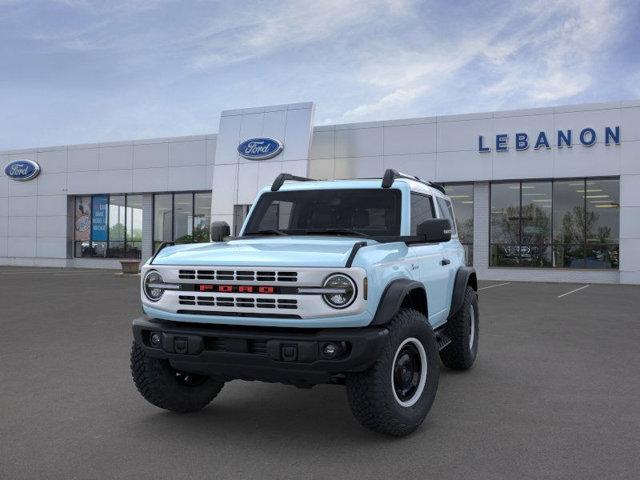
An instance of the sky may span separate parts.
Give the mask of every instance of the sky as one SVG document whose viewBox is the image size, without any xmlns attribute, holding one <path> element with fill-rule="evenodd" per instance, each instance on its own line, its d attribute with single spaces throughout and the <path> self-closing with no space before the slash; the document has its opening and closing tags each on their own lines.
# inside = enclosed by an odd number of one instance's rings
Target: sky
<svg viewBox="0 0 640 480">
<path fill-rule="evenodd" d="M 0 0 L 0 150 L 44 146 L 217 133 L 220 112 L 226 109 L 310 101 L 316 102 L 315 124 L 330 124 L 634 99 L 640 99 L 640 1 L 566 1 L 345 0 L 209 1 L 137 0 L 60 0 L 34 1 Z"/>
</svg>

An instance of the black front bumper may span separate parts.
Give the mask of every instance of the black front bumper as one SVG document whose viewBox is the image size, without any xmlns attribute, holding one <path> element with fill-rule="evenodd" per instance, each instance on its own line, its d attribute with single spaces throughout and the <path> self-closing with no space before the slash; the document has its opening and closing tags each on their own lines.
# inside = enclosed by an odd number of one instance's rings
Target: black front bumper
<svg viewBox="0 0 640 480">
<path fill-rule="evenodd" d="M 341 374 L 366 370 L 375 362 L 389 331 L 384 327 L 329 329 L 296 329 L 253 327 L 232 327 L 213 325 L 171 322 L 143 317 L 133 321 L 133 334 L 137 343 L 141 345 L 149 356 L 169 360 L 174 368 L 188 372 L 209 375 L 224 381 L 238 379 L 288 383 L 302 386 L 339 381 Z M 337 345 L 338 354 L 330 359 L 324 352 L 325 346 L 330 343 Z M 151 340 L 154 333 L 159 333 L 159 345 L 153 345 Z"/>
</svg>

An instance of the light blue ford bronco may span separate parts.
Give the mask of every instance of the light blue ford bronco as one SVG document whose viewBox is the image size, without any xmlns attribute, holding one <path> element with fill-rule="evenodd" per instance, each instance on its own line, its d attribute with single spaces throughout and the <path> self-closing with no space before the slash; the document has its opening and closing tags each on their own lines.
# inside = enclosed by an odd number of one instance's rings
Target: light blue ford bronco
<svg viewBox="0 0 640 480">
<path fill-rule="evenodd" d="M 231 238 L 227 223 L 212 222 L 210 244 L 163 245 L 141 270 L 141 298 L 145 316 L 133 321 L 132 375 L 139 392 L 153 405 L 176 412 L 192 412 L 202 409 L 214 399 L 227 381 L 237 379 L 287 383 L 305 388 L 324 383 L 345 385 L 352 412 L 361 424 L 377 432 L 399 436 L 411 433 L 420 426 L 434 402 L 439 378 L 439 356 L 445 367 L 460 370 L 470 369 L 477 355 L 479 317 L 476 273 L 465 264 L 463 248 L 458 239 L 452 205 L 442 186 L 388 169 L 382 179 L 319 181 L 283 174 L 258 194 L 238 237 Z"/>
</svg>

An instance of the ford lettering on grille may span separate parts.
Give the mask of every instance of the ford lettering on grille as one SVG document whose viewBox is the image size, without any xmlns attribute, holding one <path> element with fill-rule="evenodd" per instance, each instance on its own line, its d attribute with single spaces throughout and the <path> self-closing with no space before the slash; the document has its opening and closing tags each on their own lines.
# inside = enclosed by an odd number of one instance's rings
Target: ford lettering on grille
<svg viewBox="0 0 640 480">
<path fill-rule="evenodd" d="M 205 284 L 201 284 L 197 286 L 197 291 L 204 292 L 238 293 L 248 293 L 271 294 L 277 293 L 277 287 L 269 286 L 245 285 L 225 285 Z"/>
</svg>

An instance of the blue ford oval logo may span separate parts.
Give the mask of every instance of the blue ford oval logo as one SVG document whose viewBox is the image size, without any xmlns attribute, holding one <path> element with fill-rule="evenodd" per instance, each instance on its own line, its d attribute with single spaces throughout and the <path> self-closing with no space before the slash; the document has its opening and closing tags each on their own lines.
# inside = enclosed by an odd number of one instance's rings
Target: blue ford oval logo
<svg viewBox="0 0 640 480">
<path fill-rule="evenodd" d="M 251 160 L 262 160 L 274 157 L 280 153 L 283 149 L 283 144 L 278 140 L 270 138 L 252 138 L 241 143 L 237 149 L 240 155 L 245 158 Z"/>
<path fill-rule="evenodd" d="M 6 165 L 4 172 L 10 178 L 17 181 L 26 181 L 37 177 L 41 170 L 39 164 L 31 160 L 25 159 L 13 161 Z"/>
</svg>

